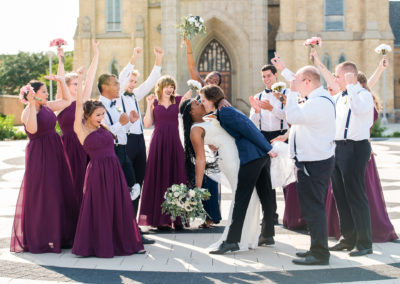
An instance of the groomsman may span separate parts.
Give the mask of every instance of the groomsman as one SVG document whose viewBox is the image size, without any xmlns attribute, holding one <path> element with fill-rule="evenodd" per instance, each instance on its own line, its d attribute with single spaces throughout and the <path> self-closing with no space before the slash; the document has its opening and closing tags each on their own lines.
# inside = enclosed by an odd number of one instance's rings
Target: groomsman
<svg viewBox="0 0 400 284">
<path fill-rule="evenodd" d="M 109 74 L 102 74 L 98 80 L 98 88 L 101 94 L 100 96 L 100 100 L 106 108 L 106 114 L 103 122 L 116 137 L 114 141 L 114 146 L 115 152 L 119 160 L 125 176 L 126 180 L 131 192 L 131 199 L 132 197 L 132 188 L 135 182 L 135 178 L 132 165 L 127 155 L 126 144 L 127 146 L 127 131 L 139 118 L 138 113 L 133 110 L 129 111 L 129 116 L 118 107 L 117 106 L 117 102 L 120 98 L 119 94 L 120 88 L 119 82 L 116 76 Z M 150 244 L 154 243 L 154 240 L 150 240 L 142 237 L 143 244 Z"/>
<path fill-rule="evenodd" d="M 339 243 L 329 249 L 333 251 L 351 250 L 355 247 L 357 248 L 349 253 L 350 256 L 360 256 L 368 254 L 372 254 L 372 237 L 369 205 L 365 190 L 365 173 L 367 164 L 371 154 L 371 148 L 369 140 L 370 136 L 370 129 L 373 124 L 373 111 L 374 107 L 373 98 L 370 92 L 362 87 L 357 81 L 357 75 L 358 71 L 356 65 L 350 62 L 344 62 L 337 66 L 335 74 L 336 82 L 342 92 L 338 94 L 334 97 L 337 105 L 336 120 L 336 134 L 335 138 L 336 146 L 335 156 L 336 156 L 334 172 L 332 178 L 333 191 L 339 215 L 341 233 L 343 238 Z"/>
<path fill-rule="evenodd" d="M 302 214 L 309 227 L 311 242 L 309 251 L 295 253 L 301 259 L 294 259 L 293 263 L 301 265 L 328 265 L 330 255 L 328 247 L 327 222 L 325 206 L 325 197 L 333 170 L 334 164 L 335 110 L 335 105 L 327 91 L 321 86 L 319 70 L 312 66 L 305 66 L 299 70 L 291 84 L 287 97 L 286 112 L 287 121 L 292 125 L 289 138 L 290 154 L 295 161 L 297 169 L 297 190 Z M 302 104 L 298 103 L 298 94 L 302 97 L 308 99 Z"/>
<path fill-rule="evenodd" d="M 146 164 L 146 149 L 143 131 L 143 123 L 138 102 L 144 98 L 153 88 L 161 76 L 161 67 L 163 55 L 163 50 L 159 47 L 154 48 L 155 58 L 155 64 L 148 78 L 140 85 L 136 87 L 139 72 L 133 68 L 138 57 L 142 52 L 141 47 L 135 47 L 130 61 L 120 73 L 119 78 L 121 86 L 120 89 L 120 100 L 117 101 L 117 105 L 123 112 L 129 114 L 132 110 L 138 114 L 138 120 L 126 127 L 128 137 L 126 151 L 129 159 L 132 166 L 135 183 L 132 197 L 135 210 L 135 214 L 137 214 L 139 203 L 141 187 L 144 179 Z"/>
<path fill-rule="evenodd" d="M 285 109 L 283 102 L 278 99 L 271 90 L 272 85 L 277 82 L 277 69 L 272 65 L 266 65 L 262 67 L 261 73 L 263 82 L 265 85 L 265 90 L 249 98 L 250 103 L 252 106 L 250 113 L 250 118 L 259 129 L 269 143 L 275 138 L 286 133 L 288 128 L 286 120 Z M 271 192 L 274 203 L 274 223 L 278 225 L 278 219 L 276 197 L 276 192 L 274 188 Z M 286 89 L 282 92 L 285 93 Z"/>
</svg>

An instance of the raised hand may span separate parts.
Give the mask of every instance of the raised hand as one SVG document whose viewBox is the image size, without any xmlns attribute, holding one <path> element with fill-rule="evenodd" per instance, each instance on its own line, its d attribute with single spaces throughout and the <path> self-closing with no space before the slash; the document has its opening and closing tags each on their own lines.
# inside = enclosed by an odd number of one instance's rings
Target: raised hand
<svg viewBox="0 0 400 284">
<path fill-rule="evenodd" d="M 122 125 L 126 125 L 130 120 L 127 114 L 126 113 L 122 113 L 120 117 L 119 121 L 121 124 Z"/>
<path fill-rule="evenodd" d="M 97 55 L 99 52 L 98 47 L 100 43 L 101 42 L 96 42 L 93 38 L 92 40 L 92 48 L 95 55 Z"/>
<path fill-rule="evenodd" d="M 388 59 L 386 55 L 384 55 L 381 60 L 379 66 L 384 69 L 389 65 L 389 63 Z"/>
<path fill-rule="evenodd" d="M 313 63 L 314 61 L 314 65 L 316 65 L 320 63 L 321 63 L 321 61 L 317 52 L 316 48 L 311 48 L 310 59 L 310 60 L 314 60 Z"/>
<path fill-rule="evenodd" d="M 133 56 L 135 56 L 137 58 L 142 52 L 143 51 L 141 47 L 135 47 L 133 51 Z"/>
<path fill-rule="evenodd" d="M 129 115 L 129 119 L 131 123 L 133 123 L 139 119 L 139 116 L 137 112 L 133 110 L 132 110 Z"/>
<path fill-rule="evenodd" d="M 282 59 L 279 56 L 277 52 L 274 52 L 275 57 L 271 59 L 271 63 L 275 66 L 277 70 L 281 71 L 285 69 L 286 68 L 284 63 Z"/>
<path fill-rule="evenodd" d="M 146 97 L 147 105 L 153 105 L 154 102 L 156 98 L 154 94 L 150 94 L 150 95 Z"/>
<path fill-rule="evenodd" d="M 62 47 L 58 47 L 57 50 L 57 56 L 60 60 L 63 56 L 64 58 L 64 51 Z"/>
<path fill-rule="evenodd" d="M 158 47 L 154 47 L 154 54 L 157 56 L 163 56 L 164 54 L 164 52 L 162 48 Z"/>
<path fill-rule="evenodd" d="M 86 67 L 82 66 L 78 68 L 77 73 L 79 76 L 83 76 L 85 69 L 85 68 Z"/>
<path fill-rule="evenodd" d="M 346 85 L 351 84 L 356 84 L 357 82 L 357 81 L 356 77 L 354 73 L 348 72 L 350 73 L 346 73 L 344 74 Z"/>
<path fill-rule="evenodd" d="M 301 82 L 300 81 L 295 75 L 294 77 L 294 81 L 293 79 L 290 83 L 290 90 L 294 92 L 298 92 L 299 90 L 299 86 Z"/>
<path fill-rule="evenodd" d="M 286 105 L 286 102 L 287 96 L 284 94 L 272 92 L 272 93 L 275 97 L 276 98 L 285 105 Z"/>
<path fill-rule="evenodd" d="M 261 108 L 260 107 L 258 99 L 256 99 L 252 96 L 250 96 L 249 99 L 249 101 L 251 105 L 257 114 L 258 113 L 259 113 Z"/>
<path fill-rule="evenodd" d="M 264 100 L 266 101 L 259 101 L 259 104 L 262 109 L 265 109 L 271 111 L 273 110 L 273 106 L 271 105 L 269 100 Z"/>
<path fill-rule="evenodd" d="M 53 75 L 44 76 L 45 79 L 46 77 L 46 79 L 55 81 L 60 82 L 64 81 L 65 77 L 60 75 L 56 75 L 52 74 Z"/>
</svg>

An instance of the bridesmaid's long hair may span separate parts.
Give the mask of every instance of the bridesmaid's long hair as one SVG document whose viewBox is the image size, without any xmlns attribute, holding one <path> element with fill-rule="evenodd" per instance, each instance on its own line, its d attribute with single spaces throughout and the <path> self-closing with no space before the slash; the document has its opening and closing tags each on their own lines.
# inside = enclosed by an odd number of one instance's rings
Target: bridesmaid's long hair
<svg viewBox="0 0 400 284">
<path fill-rule="evenodd" d="M 195 179 L 195 168 L 194 164 L 195 158 L 195 153 L 190 137 L 191 129 L 193 124 L 193 120 L 191 114 L 191 108 L 193 100 L 191 99 L 183 102 L 180 108 L 180 113 L 182 116 L 184 135 L 184 142 L 185 162 L 185 166 L 189 188 L 192 188 L 196 186 Z M 219 172 L 218 163 L 218 159 L 213 158 L 215 159 L 211 162 L 212 159 L 208 161 L 206 160 L 206 165 L 205 170 L 208 172 L 212 172 L 214 173 Z"/>
<path fill-rule="evenodd" d="M 174 104 L 175 102 L 175 96 L 176 96 L 175 92 L 177 88 L 177 84 L 175 80 L 172 76 L 167 75 L 163 75 L 157 82 L 155 88 L 155 92 L 157 96 L 157 100 L 160 101 L 162 96 L 163 89 L 168 86 L 170 85 L 174 87 L 174 91 L 172 95 L 170 97 L 171 103 Z"/>
<path fill-rule="evenodd" d="M 378 112 L 381 110 L 381 105 L 380 100 L 370 89 L 367 84 L 368 82 L 368 80 L 366 76 L 363 72 L 359 71 L 358 72 L 357 77 L 357 81 L 360 83 L 363 88 L 367 90 L 372 94 L 375 107 Z"/>
<path fill-rule="evenodd" d="M 84 118 L 86 120 L 93 114 L 96 109 L 103 108 L 105 111 L 106 109 L 101 101 L 93 100 L 88 100 L 83 104 Z M 100 123 L 100 127 L 106 130 L 116 139 L 116 137 L 105 125 L 101 124 Z"/>
</svg>

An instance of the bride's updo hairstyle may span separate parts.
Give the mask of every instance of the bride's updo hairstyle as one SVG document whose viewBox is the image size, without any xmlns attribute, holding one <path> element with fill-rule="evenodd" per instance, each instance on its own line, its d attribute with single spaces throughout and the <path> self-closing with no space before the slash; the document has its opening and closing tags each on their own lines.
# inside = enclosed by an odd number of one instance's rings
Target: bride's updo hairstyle
<svg viewBox="0 0 400 284">
<path fill-rule="evenodd" d="M 218 104 L 219 104 L 221 100 L 225 98 L 224 92 L 223 91 L 219 86 L 215 85 L 208 85 L 204 87 L 200 90 L 201 95 L 202 94 L 204 94 L 205 98 L 210 101 L 214 102 L 215 109 L 216 108 L 218 108 Z"/>
<path fill-rule="evenodd" d="M 101 101 L 91 100 L 87 100 L 83 105 L 84 117 L 86 121 L 93 113 L 96 109 L 101 108 L 105 108 Z"/>
</svg>

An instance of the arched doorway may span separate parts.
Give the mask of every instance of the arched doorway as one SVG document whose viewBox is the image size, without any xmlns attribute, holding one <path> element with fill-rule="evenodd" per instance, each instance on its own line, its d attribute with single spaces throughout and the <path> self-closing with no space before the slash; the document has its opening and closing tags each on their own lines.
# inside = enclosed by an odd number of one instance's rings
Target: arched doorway
<svg viewBox="0 0 400 284">
<path fill-rule="evenodd" d="M 219 71 L 222 76 L 222 81 L 221 86 L 228 100 L 231 102 L 231 62 L 228 55 L 223 47 L 217 40 L 213 39 L 208 44 L 204 49 L 202 53 L 198 62 L 198 68 L 200 76 L 203 78 L 209 73 L 213 71 Z"/>
</svg>

